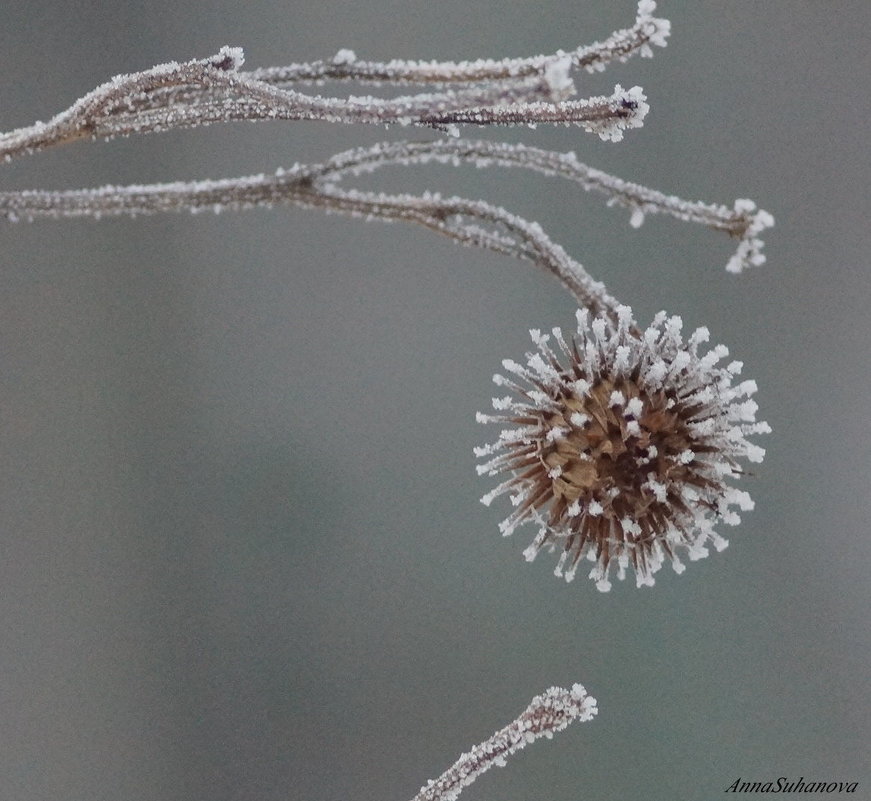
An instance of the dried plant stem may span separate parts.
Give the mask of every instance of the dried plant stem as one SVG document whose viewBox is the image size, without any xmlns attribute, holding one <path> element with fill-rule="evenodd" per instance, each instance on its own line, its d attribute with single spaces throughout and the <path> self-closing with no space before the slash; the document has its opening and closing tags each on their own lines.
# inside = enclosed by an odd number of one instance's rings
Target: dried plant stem
<svg viewBox="0 0 871 801">
<path fill-rule="evenodd" d="M 698 223 L 740 239 L 746 236 L 755 219 L 746 209 L 738 210 L 723 205 L 688 201 L 619 178 L 579 162 L 573 152 L 559 153 L 525 145 L 462 138 L 458 140 L 384 143 L 338 154 L 325 163 L 325 172 L 333 179 L 364 174 L 391 165 L 405 166 L 433 162 L 456 165 L 470 163 L 478 167 L 516 167 L 528 169 L 548 176 L 565 178 L 578 184 L 585 189 L 606 195 L 609 205 L 616 205 L 645 214 L 662 214 L 688 222 Z"/>
<path fill-rule="evenodd" d="M 190 61 L 182 64 L 174 63 L 164 64 L 134 74 L 116 76 L 87 94 L 46 123 L 37 122 L 30 126 L 0 134 L 0 159 L 7 161 L 14 157 L 43 150 L 48 147 L 67 143 L 83 138 L 99 136 L 101 122 L 107 118 L 111 109 L 128 106 L 137 95 L 142 96 L 165 88 L 197 84 L 208 87 L 221 82 L 224 72 L 238 68 L 242 53 L 223 47 L 219 54 L 211 58 Z M 125 130 L 117 130 L 116 134 L 123 135 Z"/>
<path fill-rule="evenodd" d="M 546 235 L 539 225 L 486 202 L 453 197 L 443 199 L 437 196 L 391 195 L 342 190 L 334 186 L 328 185 L 303 191 L 296 199 L 295 203 L 372 219 L 415 222 L 466 245 L 480 247 L 529 261 L 549 272 L 569 291 L 580 305 L 600 313 L 614 314 L 619 302 L 606 291 L 604 284 L 593 279 L 584 268 Z M 482 228 L 482 223 L 497 227 L 496 233 Z"/>
<path fill-rule="evenodd" d="M 341 100 L 311 96 L 250 81 L 235 80 L 226 87 L 244 95 L 229 97 L 221 96 L 187 106 L 114 112 L 109 116 L 92 120 L 92 136 L 107 137 L 194 127 L 220 122 L 271 120 L 299 121 L 303 120 L 353 124 L 367 124 L 439 127 L 461 125 L 574 124 L 593 133 L 605 128 L 619 130 L 637 126 L 643 118 L 634 95 L 617 86 L 613 95 L 551 102 L 558 95 L 554 88 L 542 82 L 519 84 L 500 92 L 497 105 L 492 88 L 481 88 L 382 100 L 375 98 L 349 98 Z"/>
<path fill-rule="evenodd" d="M 466 81 L 468 87 L 387 99 L 368 97 L 329 98 L 308 95 L 285 87 L 290 81 L 264 80 L 257 74 L 239 72 L 244 59 L 241 48 L 224 47 L 214 56 L 182 63 L 170 62 L 136 73 L 118 76 L 101 85 L 46 123 L 41 122 L 0 135 L 0 159 L 7 159 L 84 138 L 110 137 L 194 127 L 217 122 L 266 119 L 307 120 L 353 124 L 401 124 L 442 128 L 456 125 L 575 124 L 606 139 L 618 140 L 626 128 L 639 127 L 648 108 L 638 87 L 625 91 L 618 85 L 612 95 L 579 100 L 567 100 L 575 91 L 568 74 L 574 65 L 571 56 L 543 57 L 526 60 L 527 68 L 511 75 L 511 59 L 501 63 L 501 68 L 482 67 L 483 73 L 494 72 L 499 78 L 482 82 Z M 462 74 L 440 65 L 430 67 L 444 76 Z"/>
<path fill-rule="evenodd" d="M 25 191 L 0 193 L 0 213 L 11 219 L 86 217 L 149 214 L 158 212 L 239 209 L 283 203 L 318 208 L 384 220 L 400 220 L 416 222 L 467 244 L 486 248 L 535 262 L 555 275 L 579 301 L 595 312 L 616 309 L 616 301 L 557 245 L 550 241 L 538 226 L 488 203 L 431 195 L 384 195 L 340 189 L 336 182 L 394 165 L 418 165 L 430 162 L 525 168 L 550 176 L 561 177 L 606 196 L 609 203 L 629 208 L 636 215 L 655 212 L 724 231 L 740 240 L 738 251 L 729 263 L 739 269 L 761 260 L 759 231 L 770 223 L 770 215 L 741 200 L 734 207 L 686 201 L 615 177 L 580 163 L 573 154 L 562 154 L 523 145 L 459 139 L 430 142 L 396 142 L 345 151 L 320 164 L 300 165 L 268 175 L 258 175 L 225 180 L 62 191 Z M 501 234 L 482 229 L 478 223 L 499 226 Z"/>
<path fill-rule="evenodd" d="M 589 721 L 597 714 L 596 700 L 587 695 L 583 686 L 576 684 L 569 690 L 555 687 L 534 698 L 526 710 L 512 722 L 463 755 L 437 779 L 424 786 L 411 801 L 454 801 L 462 791 L 491 767 L 504 765 L 507 758 L 541 737 L 551 737 L 576 720 Z"/>
<path fill-rule="evenodd" d="M 623 61 L 635 54 L 652 55 L 651 45 L 664 46 L 670 31 L 670 21 L 652 17 L 650 5 L 641 4 L 635 24 L 629 28 L 618 30 L 601 42 L 579 47 L 567 53 L 559 51 L 551 55 L 497 60 L 483 59 L 470 62 L 427 62 L 396 60 L 381 62 L 360 60 L 350 51 L 340 51 L 334 59 L 259 69 L 243 74 L 251 79 L 282 85 L 322 81 L 350 81 L 380 85 L 473 83 L 510 80 L 544 74 L 550 64 L 559 59 L 569 57 L 572 67 L 593 72 L 602 70 L 613 60 Z"/>
<path fill-rule="evenodd" d="M 614 32 L 602 42 L 544 56 L 479 60 L 463 62 L 360 61 L 352 51 L 342 50 L 330 61 L 318 61 L 242 71 L 242 49 L 225 47 L 215 56 L 182 64 L 171 63 L 133 74 L 119 76 L 101 86 L 49 122 L 0 136 L 0 157 L 9 157 L 84 136 L 110 136 L 195 125 L 227 119 L 317 119 L 341 122 L 396 122 L 422 125 L 559 122 L 585 123 L 589 114 L 600 121 L 608 112 L 597 97 L 589 110 L 586 103 L 528 108 L 521 117 L 501 118 L 495 107 L 521 102 L 562 101 L 574 91 L 567 74 L 572 70 L 600 71 L 614 60 L 624 61 L 634 54 L 652 56 L 652 46 L 665 46 L 670 30 L 670 22 L 652 16 L 656 4 L 641 0 L 634 26 Z M 298 83 L 319 83 L 325 80 L 394 86 L 413 85 L 467 85 L 468 90 L 384 100 L 370 97 L 343 100 L 315 97 L 284 90 Z M 626 118 L 627 109 L 611 103 L 610 111 Z M 463 112 L 455 120 L 450 112 Z M 442 118 L 431 119 L 433 110 Z"/>
<path fill-rule="evenodd" d="M 212 181 L 195 184 L 173 184 L 60 192 L 25 192 L 0 194 L 0 211 L 13 219 L 19 215 L 32 219 L 40 217 L 64 218 L 79 217 L 129 216 L 166 212 L 242 209 L 283 203 L 389 222 L 396 221 L 413 222 L 445 235 L 465 245 L 480 247 L 530 261 L 553 274 L 580 303 L 598 312 L 612 312 L 619 303 L 596 281 L 537 225 L 492 204 L 455 197 L 444 198 L 434 195 L 392 195 L 345 190 L 331 184 L 314 183 L 306 174 L 288 180 L 286 176 L 278 182 L 267 181 L 261 176 L 225 181 Z M 497 227 L 496 231 L 482 229 L 481 224 Z"/>
</svg>

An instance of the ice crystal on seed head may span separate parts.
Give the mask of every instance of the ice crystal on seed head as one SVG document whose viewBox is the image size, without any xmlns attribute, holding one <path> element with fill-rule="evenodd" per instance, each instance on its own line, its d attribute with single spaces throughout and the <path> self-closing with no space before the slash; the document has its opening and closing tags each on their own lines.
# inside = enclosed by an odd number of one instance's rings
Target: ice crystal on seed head
<svg viewBox="0 0 871 801">
<path fill-rule="evenodd" d="M 734 204 L 734 213 L 745 216 L 747 223 L 737 250 L 727 264 L 726 268 L 728 272 L 739 273 L 749 266 L 760 266 L 767 260 L 762 252 L 764 243 L 759 235 L 765 230 L 774 226 L 774 217 L 768 212 L 757 208 L 754 201 L 747 199 L 737 199 Z"/>
<path fill-rule="evenodd" d="M 497 415 L 479 415 L 479 421 L 504 425 L 496 442 L 475 450 L 486 461 L 478 467 L 479 474 L 509 476 L 481 500 L 486 504 L 508 492 L 515 508 L 499 526 L 505 536 L 526 522 L 538 525 L 538 534 L 524 553 L 530 562 L 545 545 L 562 549 L 555 573 L 571 581 L 583 557 L 594 563 L 590 576 L 601 591 L 609 590 L 612 569 L 621 580 L 631 567 L 638 586 L 654 584 L 653 576 L 667 559 L 678 574 L 684 571 L 681 554 L 693 561 L 708 555 L 708 544 L 721 551 L 728 544 L 713 528 L 719 521 L 733 526 L 741 521 L 738 512 L 754 508 L 750 496 L 726 483 L 742 475 L 741 461 L 761 462 L 764 451 L 747 437 L 771 430 L 765 422 L 755 422 L 757 403 L 748 399 L 756 390 L 755 381 L 734 382 L 742 363 L 717 366 L 729 351 L 720 345 L 701 355 L 698 347 L 709 339 L 707 329 L 699 328 L 684 342 L 681 319 L 660 312 L 644 332 L 638 328 L 628 307 L 618 307 L 615 320 L 578 311 L 577 332 L 568 340 L 557 327 L 549 337 L 534 329 L 531 333 L 538 351 L 527 354 L 525 366 L 506 359 L 502 366 L 514 377 L 494 376 L 494 382 L 515 392 L 515 396 L 493 400 Z"/>
</svg>

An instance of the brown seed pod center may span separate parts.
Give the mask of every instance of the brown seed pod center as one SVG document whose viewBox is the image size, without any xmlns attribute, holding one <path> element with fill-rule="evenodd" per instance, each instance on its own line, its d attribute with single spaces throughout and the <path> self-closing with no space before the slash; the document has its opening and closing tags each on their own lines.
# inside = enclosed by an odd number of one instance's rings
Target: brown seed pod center
<svg viewBox="0 0 871 801">
<path fill-rule="evenodd" d="M 624 512 L 633 512 L 636 517 L 653 502 L 653 495 L 641 487 L 651 478 L 660 481 L 673 476 L 675 468 L 685 473 L 685 466 L 673 458 L 690 447 L 690 435 L 684 422 L 664 392 L 651 393 L 641 389 L 630 379 L 600 380 L 582 396 L 567 393 L 556 399 L 559 407 L 543 416 L 544 433 L 539 450 L 539 457 L 551 480 L 555 506 L 564 508 L 576 501 L 601 501 L 612 496 L 621 500 L 617 504 Z"/>
</svg>

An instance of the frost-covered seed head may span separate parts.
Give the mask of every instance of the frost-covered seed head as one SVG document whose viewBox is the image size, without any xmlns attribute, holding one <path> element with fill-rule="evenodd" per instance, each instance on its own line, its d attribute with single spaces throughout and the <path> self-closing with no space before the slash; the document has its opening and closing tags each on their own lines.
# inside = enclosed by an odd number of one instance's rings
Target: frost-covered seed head
<svg viewBox="0 0 871 801">
<path fill-rule="evenodd" d="M 765 452 L 746 437 L 771 430 L 765 422 L 755 422 L 756 404 L 746 398 L 757 390 L 753 380 L 732 385 L 741 363 L 716 366 L 729 352 L 721 345 L 700 356 L 698 347 L 709 335 L 701 328 L 683 342 L 680 318 L 659 314 L 645 332 L 639 330 L 628 307 L 619 307 L 616 321 L 601 317 L 591 321 L 586 312 L 579 312 L 577 332 L 569 341 L 555 329 L 556 349 L 537 331 L 532 335 L 539 351 L 527 354 L 525 366 L 509 360 L 503 363 L 513 379 L 496 378 L 499 385 L 513 388 L 517 397 L 497 399 L 493 404 L 502 414 L 481 416 L 483 422 L 498 422 L 503 428 L 497 441 L 475 451 L 486 460 L 478 472 L 494 476 L 507 473 L 509 477 L 485 497 L 488 502 L 500 494 L 511 493 L 516 508 L 499 526 L 505 536 L 524 523 L 537 524 L 540 531 L 524 554 L 531 560 L 545 545 L 563 549 L 556 572 L 571 581 L 582 557 L 595 563 L 590 574 L 601 591 L 609 589 L 612 568 L 621 580 L 631 565 L 638 586 L 653 584 L 653 575 L 667 559 L 679 574 L 685 567 L 677 556 L 682 549 L 691 561 L 706 556 L 709 541 L 719 551 L 727 544 L 712 528 L 718 521 L 733 525 L 741 520 L 733 508 L 752 510 L 752 499 L 726 482 L 742 475 L 741 460 L 760 461 Z"/>
</svg>

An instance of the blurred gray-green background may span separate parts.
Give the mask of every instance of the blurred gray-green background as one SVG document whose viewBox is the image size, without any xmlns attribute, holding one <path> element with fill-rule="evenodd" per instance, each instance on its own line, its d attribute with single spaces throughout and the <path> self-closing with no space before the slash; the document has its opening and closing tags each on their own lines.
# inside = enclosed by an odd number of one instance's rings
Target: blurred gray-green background
<svg viewBox="0 0 871 801">
<path fill-rule="evenodd" d="M 495 528 L 508 502 L 487 509 L 477 502 L 491 482 L 475 475 L 472 448 L 492 435 L 473 421 L 495 391 L 489 379 L 503 358 L 523 356 L 530 327 L 572 326 L 573 303 L 551 278 L 503 257 L 459 248 L 422 229 L 366 223 L 288 208 L 233 214 L 0 226 L 0 482 L 0 798 L 12 801 L 345 801 L 402 801 L 550 685 L 582 681 L 600 701 L 600 717 L 531 748 L 466 791 L 468 800 L 708 801 L 739 778 L 860 781 L 858 797 L 869 798 L 869 561 L 871 557 L 871 317 L 868 2 L 662 0 L 659 12 L 674 23 L 669 48 L 578 81 L 584 95 L 640 83 L 652 104 L 645 126 L 612 145 L 573 128 L 471 132 L 566 151 L 615 174 L 693 199 L 754 198 L 778 219 L 767 239 L 768 264 L 736 278 L 722 270 L 735 244 L 711 231 L 656 217 L 634 232 L 626 215 L 565 184 L 532 175 L 442 168 L 394 170 L 366 184 L 488 198 L 537 221 L 646 321 L 661 307 L 682 315 L 688 328 L 706 324 L 757 381 L 768 456 L 744 485 L 758 502 L 726 549 L 677 576 L 664 569 L 651 591 L 620 583 L 606 596 L 584 579 L 568 586 L 552 577 L 552 558 L 524 563 L 525 530 L 504 541 Z M 78 2 L 6 0 L 0 11 L 0 130 L 46 119 L 113 74 L 214 53 L 223 44 L 242 45 L 250 67 L 330 56 L 345 46 L 368 58 L 456 58 L 533 54 L 603 38 L 634 19 L 633 0 L 281 2 Z M 265 122 L 74 146 L 4 165 L 3 188 L 64 187 L 240 175 L 322 158 L 347 147 L 427 132 Z"/>
</svg>

